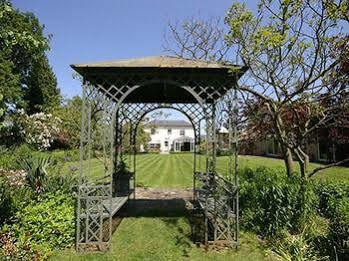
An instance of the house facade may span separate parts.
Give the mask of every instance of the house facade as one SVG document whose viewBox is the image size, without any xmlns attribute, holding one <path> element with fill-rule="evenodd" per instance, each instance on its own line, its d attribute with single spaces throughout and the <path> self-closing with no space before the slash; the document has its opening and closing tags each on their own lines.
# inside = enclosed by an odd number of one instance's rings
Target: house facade
<svg viewBox="0 0 349 261">
<path fill-rule="evenodd" d="M 155 120 L 150 122 L 145 125 L 145 132 L 150 133 L 151 141 L 147 145 L 147 150 L 156 152 L 167 153 L 171 151 L 175 152 L 188 151 L 194 151 L 195 137 L 194 130 L 192 126 L 189 122 L 182 120 Z"/>
<path fill-rule="evenodd" d="M 329 163 L 339 161 L 349 157 L 349 144 L 337 144 L 327 140 L 316 137 L 311 143 L 307 144 L 307 154 L 309 155 L 310 161 L 319 162 L 324 162 Z M 240 154 L 255 155 L 259 156 L 282 157 L 282 153 L 281 148 L 279 144 L 276 140 L 271 137 L 267 137 L 261 140 L 255 141 L 249 141 L 248 139 L 240 140 Z"/>
</svg>

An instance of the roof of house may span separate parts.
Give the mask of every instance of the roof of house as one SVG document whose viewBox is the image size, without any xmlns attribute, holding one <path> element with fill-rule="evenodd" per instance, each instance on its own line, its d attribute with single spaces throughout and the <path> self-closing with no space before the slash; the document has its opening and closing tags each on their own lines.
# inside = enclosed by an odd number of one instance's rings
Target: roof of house
<svg viewBox="0 0 349 261">
<path fill-rule="evenodd" d="M 192 129 L 192 124 L 189 122 L 182 120 L 154 120 L 147 123 L 146 126 L 166 127 L 191 127 Z"/>
</svg>

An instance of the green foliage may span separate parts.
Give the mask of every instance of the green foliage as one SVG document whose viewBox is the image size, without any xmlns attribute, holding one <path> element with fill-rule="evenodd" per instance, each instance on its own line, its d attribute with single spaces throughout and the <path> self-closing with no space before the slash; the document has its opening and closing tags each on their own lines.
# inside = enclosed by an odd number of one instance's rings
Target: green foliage
<svg viewBox="0 0 349 261">
<path fill-rule="evenodd" d="M 7 221 L 13 214 L 14 213 L 13 210 L 11 196 L 10 189 L 7 183 L 0 177 L 0 227 L 1 227 L 3 223 Z"/>
<path fill-rule="evenodd" d="M 5 113 L 7 113 L 8 109 L 7 104 L 19 103 L 22 98 L 22 95 L 19 80 L 19 76 L 14 73 L 14 64 L 8 60 L 4 59 L 0 51 L 0 84 L 1 88 L 0 97 L 0 111 L 1 109 L 0 118 L 0 128 L 1 130 L 1 125 L 4 118 Z"/>
<path fill-rule="evenodd" d="M 314 215 L 315 195 L 310 188 L 310 184 L 304 182 L 300 182 L 299 178 L 295 177 L 291 178 L 286 177 L 284 173 L 278 173 L 272 169 L 258 168 L 257 170 L 245 169 L 240 173 L 241 181 L 241 185 L 240 200 L 241 204 L 243 225 L 261 235 L 269 237 L 281 234 L 283 230 L 298 231 L 303 229 L 307 219 Z"/>
<path fill-rule="evenodd" d="M 232 152 L 228 149 L 222 148 L 224 149 L 218 148 L 217 147 L 216 156 L 229 156 L 231 153 Z"/>
<path fill-rule="evenodd" d="M 139 152 L 140 150 L 141 144 L 146 150 L 147 143 L 151 140 L 150 135 L 148 132 L 145 132 L 143 123 L 139 123 L 138 127 L 137 125 L 136 140 L 136 152 Z M 132 153 L 132 148 L 130 144 L 130 133 L 129 128 L 130 130 L 130 125 L 131 124 L 127 123 L 123 125 L 122 129 L 125 134 L 123 137 L 123 147 L 125 150 L 125 152 L 129 152 Z"/>
<path fill-rule="evenodd" d="M 240 91 L 248 93 L 251 97 L 246 106 L 247 129 L 254 130 L 254 139 L 265 138 L 267 133 L 278 138 L 289 177 L 294 171 L 290 158 L 297 159 L 302 176 L 313 175 L 307 168 L 308 152 L 303 151 L 304 144 L 311 143 L 316 133 L 334 124 L 343 125 L 343 118 L 348 118 L 343 109 L 347 105 L 348 98 L 339 98 L 345 91 L 347 81 L 341 81 L 340 76 L 348 75 L 348 63 L 346 59 L 348 37 L 342 19 L 349 20 L 342 12 L 348 12 L 348 1 L 286 0 L 282 1 L 270 0 L 258 0 L 257 4 L 258 8 L 253 12 L 247 8 L 243 1 L 234 1 L 226 16 L 225 22 L 228 26 L 229 30 L 225 37 L 226 43 L 235 53 L 238 61 L 250 68 L 244 76 L 248 76 L 248 83 L 240 87 Z M 337 70 L 342 71 L 333 77 L 332 81 L 324 83 L 326 79 L 331 78 L 331 74 Z M 337 101 L 328 106 L 326 102 L 335 96 Z M 257 107 L 253 110 L 249 103 L 255 103 Z M 344 41 L 338 42 L 338 37 Z M 321 119 L 327 118 L 326 122 Z"/>
<path fill-rule="evenodd" d="M 340 260 L 349 260 L 349 196 L 341 199 L 332 199 L 329 205 L 333 205 L 332 209 L 335 210 L 330 219 L 329 228 L 329 234 L 328 236 L 330 248 L 329 251 L 333 256 L 333 250 L 335 249 L 338 256 Z"/>
<path fill-rule="evenodd" d="M 233 42 L 234 42 L 234 38 L 238 39 L 243 37 L 243 28 L 247 26 L 255 21 L 253 15 L 253 14 L 250 10 L 246 9 L 246 5 L 244 3 L 234 2 L 229 10 L 227 17 L 225 21 L 227 23 L 228 23 L 231 29 L 230 33 L 231 34 L 226 36 L 226 39 L 228 43 L 232 41 Z"/>
<path fill-rule="evenodd" d="M 53 193 L 59 191 L 62 193 L 67 194 L 72 194 L 75 190 L 76 192 L 76 187 L 78 183 L 78 175 L 73 174 L 69 173 L 65 173 L 61 174 L 50 174 L 46 179 L 44 183 L 44 189 L 46 193 Z"/>
<path fill-rule="evenodd" d="M 49 107 L 58 104 L 60 99 L 59 89 L 57 87 L 56 79 L 48 63 L 45 52 L 49 49 L 49 37 L 44 35 L 43 31 L 44 27 L 32 13 L 24 13 L 14 9 L 10 3 L 6 1 L 0 1 L 0 64 L 0 86 L 5 87 L 2 93 L 4 97 L 1 105 L 6 112 L 11 108 L 15 109 L 19 107 L 26 108 L 29 113 L 37 112 L 39 110 L 45 110 Z"/>
<path fill-rule="evenodd" d="M 29 187 L 38 194 L 43 192 L 44 188 L 44 184 L 46 180 L 48 172 L 47 171 L 48 167 L 52 164 L 50 157 L 41 156 L 39 157 L 33 157 L 26 159 L 22 159 L 21 164 L 22 168 L 27 172 L 26 180 Z"/>
<path fill-rule="evenodd" d="M 57 80 L 55 75 L 46 57 L 42 56 L 33 67 L 32 71 L 28 79 L 27 88 L 25 89 L 25 93 L 24 98 L 27 102 L 26 107 L 27 114 L 31 114 L 44 111 L 47 112 L 51 112 L 60 105 L 61 98 L 60 95 L 60 91 L 57 85 Z"/>
<path fill-rule="evenodd" d="M 315 192 L 317 195 L 319 204 L 318 209 L 318 214 L 326 218 L 333 218 L 336 214 L 336 202 L 340 201 L 345 198 L 349 198 L 349 183 L 330 182 L 317 182 L 315 186 Z"/>
<path fill-rule="evenodd" d="M 79 146 L 80 138 L 81 119 L 82 99 L 78 96 L 76 96 L 71 99 L 66 100 L 62 106 L 56 108 L 52 113 L 55 116 L 61 119 L 61 123 L 59 127 L 61 131 L 60 131 L 58 139 L 53 143 L 53 148 L 76 148 Z"/>
<path fill-rule="evenodd" d="M 9 226 L 4 226 L 4 231 L 10 231 L 14 233 L 16 239 L 23 244 L 29 242 L 37 246 L 41 249 L 52 250 L 65 248 L 72 245 L 74 238 L 74 199 L 69 195 L 57 192 L 59 193 L 49 193 L 39 198 L 38 202 L 34 201 L 16 213 L 16 222 Z"/>
<path fill-rule="evenodd" d="M 295 261 L 293 260 L 301 261 L 310 260 L 314 261 L 321 260 L 326 260 L 325 258 L 321 258 L 303 233 L 294 235 L 286 233 L 284 238 L 273 241 L 273 245 L 272 248 L 273 250 L 281 260 L 290 261 Z"/>
<path fill-rule="evenodd" d="M 66 164 L 64 163 L 75 161 L 79 161 L 80 157 L 80 154 L 79 149 L 74 149 L 70 150 L 55 150 L 51 152 L 37 152 L 38 155 L 48 155 L 50 156 L 54 166 L 59 165 Z"/>
<path fill-rule="evenodd" d="M 326 260 L 330 257 L 334 260 L 336 252 L 340 260 L 346 260 L 349 256 L 348 248 L 349 238 L 349 183 L 342 183 L 331 181 L 301 182 L 297 177 L 287 178 L 285 173 L 276 171 L 272 169 L 260 168 L 255 170 L 245 169 L 239 173 L 241 182 L 240 203 L 242 211 L 241 224 L 245 227 L 268 239 L 270 246 L 282 260 Z"/>
<path fill-rule="evenodd" d="M 24 159 L 31 157 L 32 153 L 34 152 L 30 146 L 26 144 L 24 144 L 17 147 L 14 147 L 7 149 L 2 148 L 0 155 L 0 168 L 5 169 L 20 169 L 21 167 L 20 162 Z"/>
<path fill-rule="evenodd" d="M 4 113 L 4 109 L 2 108 L 0 108 L 0 117 L 2 117 Z M 0 103 L 3 103 L 3 96 L 4 95 L 0 94 Z"/>
<path fill-rule="evenodd" d="M 27 205 L 35 199 L 35 198 L 31 190 L 26 187 L 17 188 L 10 186 L 5 181 L 0 181 L 0 228 L 5 224 L 14 222 L 15 221 L 14 217 L 16 212 L 20 211 L 23 207 Z"/>
</svg>

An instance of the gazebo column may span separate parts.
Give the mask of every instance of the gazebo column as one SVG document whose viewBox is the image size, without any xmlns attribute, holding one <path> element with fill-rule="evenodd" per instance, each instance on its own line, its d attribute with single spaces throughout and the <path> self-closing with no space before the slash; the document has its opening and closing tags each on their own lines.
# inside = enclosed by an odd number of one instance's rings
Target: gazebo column
<svg viewBox="0 0 349 261">
<path fill-rule="evenodd" d="M 137 124 L 136 124 L 133 122 L 132 121 L 130 128 L 130 142 L 131 150 L 130 152 L 132 156 L 131 159 L 130 164 L 130 168 L 133 173 L 133 199 L 136 199 L 136 168 L 137 144 Z"/>
<path fill-rule="evenodd" d="M 115 197 L 117 193 L 116 189 L 117 187 L 117 176 L 116 178 L 118 168 L 123 156 L 122 145 L 123 133 L 122 126 L 122 122 L 120 118 L 120 114 L 118 109 L 115 115 L 115 119 L 114 140 L 114 149 L 115 151 L 113 159 L 113 177 L 112 184 L 113 190 L 112 188 L 113 193 L 112 193 L 114 198 Z"/>
<path fill-rule="evenodd" d="M 90 82 L 84 79 L 82 88 L 83 90 L 81 112 L 81 128 L 80 151 L 80 175 L 78 187 L 78 193 L 76 213 L 77 222 L 76 223 L 76 247 L 77 251 L 84 251 L 88 249 L 105 250 L 109 250 L 109 240 L 111 237 L 111 215 L 104 215 L 105 208 L 111 206 L 112 188 L 112 171 L 113 165 L 111 161 L 113 153 L 112 142 L 113 119 L 112 115 L 112 101 L 101 94 L 96 89 Z M 92 158 L 98 154 L 103 163 L 104 167 L 98 174 L 102 177 L 96 178 L 91 172 Z M 103 133 L 96 131 L 97 125 L 103 125 Z"/>
<path fill-rule="evenodd" d="M 216 138 L 215 117 L 215 104 L 207 104 L 206 111 L 206 173 L 211 172 L 215 172 L 216 164 Z"/>
</svg>

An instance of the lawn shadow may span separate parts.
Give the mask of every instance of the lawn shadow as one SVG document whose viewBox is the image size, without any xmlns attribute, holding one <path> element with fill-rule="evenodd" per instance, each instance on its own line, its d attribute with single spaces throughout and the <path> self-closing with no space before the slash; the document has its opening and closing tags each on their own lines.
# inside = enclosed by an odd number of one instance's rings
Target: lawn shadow
<svg viewBox="0 0 349 261">
<path fill-rule="evenodd" d="M 189 257 L 189 253 L 192 246 L 189 242 L 192 242 L 192 236 L 191 231 L 184 231 L 182 221 L 183 223 L 183 218 L 180 222 L 180 218 L 184 217 L 189 224 L 191 224 L 187 207 L 187 201 L 183 199 L 179 198 L 173 199 L 133 199 L 128 202 L 113 218 L 113 234 L 117 228 L 120 224 L 123 218 L 144 218 L 142 217 L 157 218 L 166 226 L 175 232 L 173 236 L 174 238 L 176 247 L 180 248 L 182 252 L 182 257 Z"/>
<path fill-rule="evenodd" d="M 183 199 L 137 199 L 128 201 L 127 209 L 125 214 L 129 217 L 181 217 L 189 215 L 186 208 L 186 201 Z"/>
</svg>

